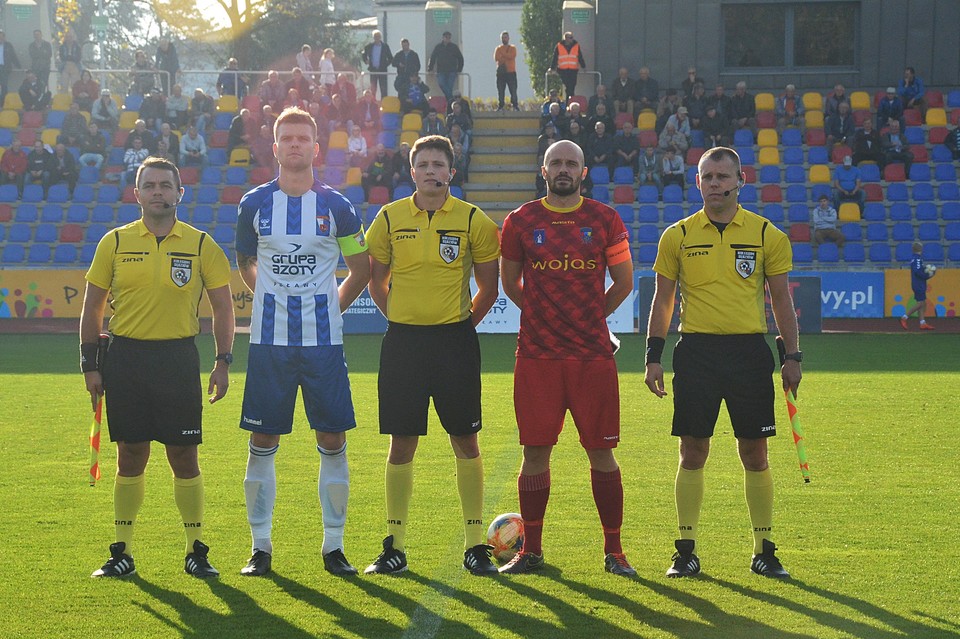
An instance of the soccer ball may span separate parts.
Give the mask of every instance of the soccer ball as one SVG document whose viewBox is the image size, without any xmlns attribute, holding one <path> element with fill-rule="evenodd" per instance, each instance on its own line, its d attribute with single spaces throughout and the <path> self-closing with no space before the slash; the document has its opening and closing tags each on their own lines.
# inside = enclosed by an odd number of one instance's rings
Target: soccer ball
<svg viewBox="0 0 960 639">
<path fill-rule="evenodd" d="M 509 562 L 522 548 L 524 536 L 524 525 L 521 515 L 514 513 L 506 513 L 498 516 L 491 523 L 488 529 L 487 542 L 492 548 L 492 554 L 495 559 L 502 564 Z"/>
<path fill-rule="evenodd" d="M 929 264 L 925 265 L 924 270 L 928 277 L 934 275 L 937 269 L 938 268 L 934 265 L 933 264 Z"/>
</svg>

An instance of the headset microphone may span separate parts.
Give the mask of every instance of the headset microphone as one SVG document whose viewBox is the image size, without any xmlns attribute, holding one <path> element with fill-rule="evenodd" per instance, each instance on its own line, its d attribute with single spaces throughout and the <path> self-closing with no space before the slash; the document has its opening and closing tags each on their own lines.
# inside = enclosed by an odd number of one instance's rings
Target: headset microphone
<svg viewBox="0 0 960 639">
<path fill-rule="evenodd" d="M 438 188 L 442 188 L 443 187 L 448 186 L 449 183 L 447 182 L 443 182 L 438 180 L 434 182 Z"/>
<path fill-rule="evenodd" d="M 172 203 L 164 202 L 162 206 L 166 209 L 175 208 L 178 206 L 180 200 L 179 199 Z"/>
<path fill-rule="evenodd" d="M 728 197 L 729 195 L 735 191 L 737 191 L 743 186 L 744 182 L 745 181 L 741 178 L 742 179 L 738 180 L 738 184 L 736 188 L 724 191 L 723 194 L 724 197 Z"/>
</svg>

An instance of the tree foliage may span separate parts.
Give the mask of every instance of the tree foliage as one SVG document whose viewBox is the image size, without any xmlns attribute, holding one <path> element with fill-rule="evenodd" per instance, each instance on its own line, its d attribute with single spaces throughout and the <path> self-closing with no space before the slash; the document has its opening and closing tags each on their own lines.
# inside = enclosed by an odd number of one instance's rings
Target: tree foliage
<svg viewBox="0 0 960 639">
<path fill-rule="evenodd" d="M 314 0 L 266 0 L 263 15 L 251 31 L 250 61 L 254 68 L 270 68 L 279 59 L 286 59 L 298 53 L 303 44 L 311 44 L 316 59 L 323 48 L 329 47 L 335 49 L 337 69 L 343 66 L 358 66 L 360 55 L 359 46 L 355 43 L 351 32 L 335 19 L 326 2 Z"/>
<path fill-rule="evenodd" d="M 543 79 L 552 59 L 553 49 L 561 37 L 562 23 L 562 0 L 523 0 L 520 30 L 524 45 L 526 62 L 529 69 L 532 87 L 536 95 L 545 97 L 546 89 L 543 85 Z"/>
</svg>

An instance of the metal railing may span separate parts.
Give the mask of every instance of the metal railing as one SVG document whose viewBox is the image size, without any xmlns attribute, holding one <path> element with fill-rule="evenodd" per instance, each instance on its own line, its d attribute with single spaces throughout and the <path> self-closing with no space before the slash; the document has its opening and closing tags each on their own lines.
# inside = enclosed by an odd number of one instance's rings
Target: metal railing
<svg viewBox="0 0 960 639">
<path fill-rule="evenodd" d="M 376 72 L 364 71 L 360 73 L 360 82 L 357 88 L 359 93 L 369 88 L 374 82 L 377 77 L 386 76 L 388 79 L 388 83 L 395 87 L 390 81 L 390 78 L 396 79 L 398 75 L 397 71 Z M 461 88 L 462 95 L 469 98 L 472 94 L 472 79 L 469 73 L 459 72 L 457 81 L 461 83 L 461 77 L 464 81 L 462 85 L 466 88 Z M 436 84 L 436 72 L 420 72 L 425 82 L 431 80 Z"/>
<path fill-rule="evenodd" d="M 169 72 L 160 70 L 152 70 L 148 72 L 133 71 L 129 69 L 97 69 L 84 67 L 84 71 L 90 72 L 93 78 L 97 80 L 101 88 L 110 90 L 112 95 L 123 96 L 133 93 L 142 94 L 131 90 L 137 83 L 137 76 L 151 76 L 153 83 L 150 88 L 163 86 L 157 80 L 164 76 L 169 82 L 170 76 Z M 146 82 L 142 85 L 146 87 Z"/>
<path fill-rule="evenodd" d="M 559 78 L 559 74 L 555 71 L 549 70 L 544 73 L 544 95 L 548 95 L 550 87 L 550 78 L 553 77 Z M 596 81 L 595 86 L 601 84 L 602 84 L 602 74 L 598 71 L 582 71 L 578 71 L 578 84 L 580 76 L 596 76 Z"/>
</svg>

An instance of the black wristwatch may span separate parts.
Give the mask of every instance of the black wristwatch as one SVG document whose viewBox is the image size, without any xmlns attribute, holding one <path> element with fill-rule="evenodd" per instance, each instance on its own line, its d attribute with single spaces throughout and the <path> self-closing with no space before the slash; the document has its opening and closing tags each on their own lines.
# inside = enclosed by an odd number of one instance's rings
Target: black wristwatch
<svg viewBox="0 0 960 639">
<path fill-rule="evenodd" d="M 232 353 L 228 352 L 229 353 L 223 353 L 216 356 L 215 361 L 224 361 L 228 366 L 232 364 L 234 359 Z"/>
<path fill-rule="evenodd" d="M 799 363 L 802 362 L 802 358 L 803 356 L 802 351 L 798 351 L 794 353 L 788 353 L 784 355 L 784 360 L 793 360 Z"/>
</svg>

